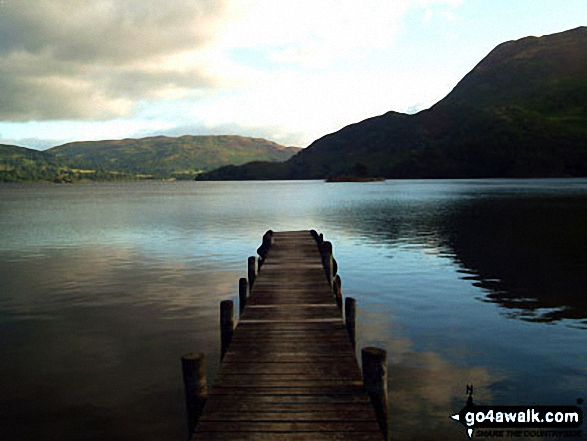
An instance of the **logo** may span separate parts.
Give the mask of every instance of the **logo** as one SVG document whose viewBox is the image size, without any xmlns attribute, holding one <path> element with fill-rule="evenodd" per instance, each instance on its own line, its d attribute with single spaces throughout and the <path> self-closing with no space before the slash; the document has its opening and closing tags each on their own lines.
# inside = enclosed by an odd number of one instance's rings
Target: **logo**
<svg viewBox="0 0 587 441">
<path fill-rule="evenodd" d="M 488 429 L 484 436 L 501 437 L 516 437 L 529 436 L 550 437 L 555 436 L 560 437 L 581 436 L 581 430 L 577 430 L 583 424 L 583 410 L 577 406 L 487 406 L 475 405 L 473 401 L 473 385 L 468 385 L 466 390 L 468 396 L 466 404 L 460 412 L 450 416 L 450 418 L 462 424 L 465 428 L 469 437 L 472 438 L 476 430 Z M 578 404 L 582 404 L 582 400 L 578 400 Z"/>
</svg>

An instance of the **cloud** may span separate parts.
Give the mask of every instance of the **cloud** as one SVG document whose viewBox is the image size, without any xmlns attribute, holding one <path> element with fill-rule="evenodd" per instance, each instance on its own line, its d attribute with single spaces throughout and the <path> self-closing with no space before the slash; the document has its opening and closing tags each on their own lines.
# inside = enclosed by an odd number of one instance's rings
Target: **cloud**
<svg viewBox="0 0 587 441">
<path fill-rule="evenodd" d="M 54 146 L 59 145 L 64 143 L 59 140 L 53 139 L 26 138 L 22 138 L 17 140 L 5 138 L 0 133 L 0 144 L 17 145 L 17 146 L 26 147 L 38 150 L 45 150 Z"/>
<path fill-rule="evenodd" d="M 223 2 L 202 0 L 180 0 L 172 2 L 132 0 L 121 2 L 97 0 L 37 0 L 6 3 L 0 12 L 0 118 L 13 121 L 75 119 L 103 119 L 132 115 L 138 100 L 185 96 L 195 89 L 213 87 L 214 81 L 200 65 L 176 66 L 168 60 L 178 53 L 205 48 L 220 24 Z"/>
<path fill-rule="evenodd" d="M 400 22 L 413 0 L 396 0 L 392 2 L 381 0 L 372 0 L 366 3 L 349 0 L 334 0 L 282 2 L 277 3 L 270 0 L 261 0 L 254 2 L 231 3 L 233 12 L 242 18 L 232 22 L 226 27 L 221 44 L 228 47 L 252 48 L 262 46 L 270 50 L 269 58 L 274 62 L 298 64 L 307 67 L 325 66 L 334 60 L 346 59 L 360 57 L 365 49 L 384 48 L 393 44 L 395 36 L 399 30 Z"/>
<path fill-rule="evenodd" d="M 268 138 L 284 144 L 306 146 L 313 140 L 343 126 L 393 109 L 401 111 L 419 102 L 424 107 L 432 104 L 450 89 L 438 91 L 439 82 L 455 85 L 441 72 L 414 85 L 421 76 L 410 65 L 410 71 L 392 72 L 406 57 L 405 52 L 395 51 L 398 36 L 404 30 L 409 11 L 433 10 L 435 14 L 449 14 L 462 0 L 372 0 L 364 4 L 351 0 L 335 0 L 278 2 L 271 0 L 179 0 L 172 2 L 157 0 L 10 0 L 0 10 L 0 120 L 5 122 L 3 129 L 13 139 L 39 138 L 100 139 L 193 127 L 203 134 L 225 129 Z M 68 122 L 64 133 L 56 133 L 56 121 Z"/>
<path fill-rule="evenodd" d="M 454 21 L 456 18 L 454 11 L 457 8 L 462 5 L 464 0 L 418 0 L 419 4 L 424 10 L 424 14 L 423 21 L 427 26 L 437 14 L 445 20 Z"/>
<path fill-rule="evenodd" d="M 122 61 L 140 59 L 201 46 L 214 34 L 214 17 L 222 12 L 224 2 L 209 0 L 177 0 L 171 3 L 155 0 L 127 0 L 123 1 L 103 0 L 21 0 L 17 2 L 9 2 L 2 8 L 2 36 L 0 49 L 3 53 L 19 51 L 38 53 L 48 50 L 52 51 L 57 59 L 63 61 Z"/>
</svg>

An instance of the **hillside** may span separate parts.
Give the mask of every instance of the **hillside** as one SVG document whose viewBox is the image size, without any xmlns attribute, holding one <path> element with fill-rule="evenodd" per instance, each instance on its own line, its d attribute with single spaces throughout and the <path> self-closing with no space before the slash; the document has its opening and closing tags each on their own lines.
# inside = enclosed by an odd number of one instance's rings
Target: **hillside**
<svg viewBox="0 0 587 441">
<path fill-rule="evenodd" d="M 59 169 L 59 165 L 53 156 L 36 150 L 10 145 L 0 144 L 0 182 L 30 181 L 45 180 L 52 180 L 58 173 Z"/>
<path fill-rule="evenodd" d="M 391 178 L 450 178 L 587 176 L 587 75 L 587 26 L 543 37 L 529 37 L 499 45 L 456 85 L 452 92 L 431 108 L 413 115 L 390 112 L 343 128 L 337 132 L 322 137 L 283 164 L 273 165 L 265 163 L 226 168 L 202 175 L 198 179 L 319 179 L 353 174 L 357 169 L 367 176 L 381 176 Z"/>
<path fill-rule="evenodd" d="M 39 180 L 62 181 L 129 179 L 192 179 L 200 172 L 230 164 L 243 164 L 250 161 L 284 161 L 301 149 L 290 148 L 262 139 L 228 135 L 218 136 L 185 136 L 175 138 L 162 136 L 146 138 L 102 141 L 74 142 L 55 147 L 43 152 L 16 146 L 0 146 L 0 181 L 30 181 Z"/>
<path fill-rule="evenodd" d="M 136 175 L 148 175 L 155 178 L 193 178 L 197 173 L 229 164 L 238 165 L 257 160 L 274 162 L 287 160 L 300 149 L 288 148 L 264 139 L 228 135 L 216 136 L 186 136 L 176 138 L 161 136 L 138 139 L 130 139 L 106 141 L 76 142 L 58 146 L 48 150 L 58 159 L 65 160 L 70 166 L 87 169 L 101 168 Z"/>
</svg>

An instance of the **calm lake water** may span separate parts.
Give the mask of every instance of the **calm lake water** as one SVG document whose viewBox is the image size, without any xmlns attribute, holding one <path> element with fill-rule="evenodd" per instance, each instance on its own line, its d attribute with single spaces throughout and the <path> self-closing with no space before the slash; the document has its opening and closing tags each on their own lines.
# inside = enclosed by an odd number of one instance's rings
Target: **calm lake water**
<svg viewBox="0 0 587 441">
<path fill-rule="evenodd" d="M 575 405 L 578 398 L 587 398 L 587 180 L 541 180 L 399 181 L 327 184 L 321 181 L 216 183 L 201 182 L 58 185 L 0 185 L 0 440 L 185 440 L 186 429 L 180 355 L 192 351 L 208 353 L 208 381 L 214 381 L 219 358 L 219 301 L 230 298 L 237 301 L 239 277 L 246 277 L 246 258 L 254 253 L 265 230 L 316 229 L 332 241 L 345 294 L 357 298 L 357 348 L 372 344 L 388 350 L 391 430 L 395 440 L 467 439 L 464 428 L 448 418 L 464 406 L 466 384 L 474 384 L 476 404 Z"/>
</svg>

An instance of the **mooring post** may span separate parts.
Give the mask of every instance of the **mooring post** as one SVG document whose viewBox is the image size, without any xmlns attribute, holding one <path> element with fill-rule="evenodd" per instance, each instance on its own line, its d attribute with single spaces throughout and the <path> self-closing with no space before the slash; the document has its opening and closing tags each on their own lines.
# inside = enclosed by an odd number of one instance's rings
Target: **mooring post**
<svg viewBox="0 0 587 441">
<path fill-rule="evenodd" d="M 196 427 L 208 396 L 206 377 L 206 355 L 203 353 L 189 353 L 182 356 L 181 360 L 182 366 L 184 385 L 187 413 L 188 423 L 188 437 L 191 437 Z"/>
<path fill-rule="evenodd" d="M 248 295 L 248 282 L 246 278 L 240 278 L 239 281 L 239 315 L 243 313 L 244 309 L 245 308 Z"/>
<path fill-rule="evenodd" d="M 332 287 L 333 281 L 333 265 L 332 244 L 328 241 L 323 242 L 323 262 L 326 274 L 327 279 L 329 283 L 330 287 Z"/>
<path fill-rule="evenodd" d="M 249 292 L 252 288 L 257 274 L 257 261 L 256 257 L 252 256 L 251 255 L 248 259 L 248 274 L 249 288 Z"/>
<path fill-rule="evenodd" d="M 335 275 L 332 286 L 333 292 L 333 297 L 335 298 L 337 305 L 341 310 L 342 308 L 342 286 L 341 279 L 339 275 Z"/>
<path fill-rule="evenodd" d="M 258 269 L 260 269 L 266 258 L 269 250 L 273 242 L 273 234 L 274 234 L 272 230 L 268 230 L 263 236 L 261 246 L 257 250 L 258 255 L 260 256 L 258 262 Z"/>
<path fill-rule="evenodd" d="M 318 242 L 319 236 L 316 230 L 312 229 L 311 231 L 310 229 L 310 233 L 316 242 Z"/>
<path fill-rule="evenodd" d="M 345 299 L 345 323 L 348 334 L 351 341 L 354 347 L 356 343 L 356 300 L 350 296 Z"/>
<path fill-rule="evenodd" d="M 362 349 L 363 382 L 365 389 L 369 395 L 385 440 L 389 441 L 388 418 L 388 398 L 387 375 L 387 355 L 385 350 L 373 347 L 367 347 Z"/>
<path fill-rule="evenodd" d="M 221 358 L 222 360 L 227 350 L 232 338 L 234 330 L 234 305 L 232 300 L 225 300 L 220 303 L 220 314 L 221 336 Z"/>
</svg>

